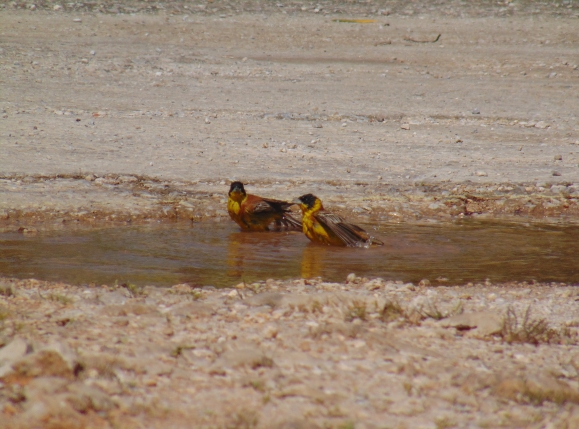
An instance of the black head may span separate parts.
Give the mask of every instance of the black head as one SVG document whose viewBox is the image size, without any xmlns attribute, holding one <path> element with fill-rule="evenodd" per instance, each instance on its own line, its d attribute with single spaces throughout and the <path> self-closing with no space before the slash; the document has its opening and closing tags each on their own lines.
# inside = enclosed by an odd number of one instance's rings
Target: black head
<svg viewBox="0 0 579 429">
<path fill-rule="evenodd" d="M 298 198 L 301 202 L 309 208 L 312 208 L 314 205 L 317 199 L 317 197 L 310 193 L 311 194 L 305 194 Z"/>
<path fill-rule="evenodd" d="M 245 194 L 244 184 L 238 181 L 234 181 L 236 182 L 232 182 L 230 188 L 229 193 L 235 192 L 239 192 L 243 194 Z"/>
</svg>

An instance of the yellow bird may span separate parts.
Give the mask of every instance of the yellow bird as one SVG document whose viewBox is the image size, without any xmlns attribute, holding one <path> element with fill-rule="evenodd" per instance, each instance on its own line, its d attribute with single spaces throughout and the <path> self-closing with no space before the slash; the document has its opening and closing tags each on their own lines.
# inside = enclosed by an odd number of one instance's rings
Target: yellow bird
<svg viewBox="0 0 579 429">
<path fill-rule="evenodd" d="M 244 230 L 250 231 L 293 230 L 301 230 L 302 226 L 301 222 L 293 218 L 289 212 L 289 209 L 294 203 L 271 199 L 264 198 L 246 193 L 242 183 L 236 181 L 231 184 L 228 196 L 228 211 L 231 218 Z"/>
<path fill-rule="evenodd" d="M 304 233 L 311 241 L 333 246 L 364 247 L 369 247 L 373 245 L 383 245 L 383 242 L 370 235 L 364 230 L 358 226 L 347 222 L 339 216 L 325 211 L 322 204 L 321 200 L 312 194 L 306 194 L 293 201 L 298 204 L 303 213 L 302 224 Z"/>
</svg>

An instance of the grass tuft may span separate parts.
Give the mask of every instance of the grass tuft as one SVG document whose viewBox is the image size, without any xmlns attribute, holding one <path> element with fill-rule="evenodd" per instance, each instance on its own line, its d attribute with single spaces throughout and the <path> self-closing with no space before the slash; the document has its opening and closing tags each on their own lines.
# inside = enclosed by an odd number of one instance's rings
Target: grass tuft
<svg viewBox="0 0 579 429">
<path fill-rule="evenodd" d="M 143 287 L 130 283 L 127 282 L 120 285 L 123 287 L 127 289 L 131 294 L 134 298 L 146 295 Z"/>
<path fill-rule="evenodd" d="M 345 317 L 345 321 L 352 321 L 356 319 L 360 319 L 362 321 L 366 321 L 368 316 L 367 307 L 365 301 L 361 300 L 354 300 L 348 306 Z"/>
<path fill-rule="evenodd" d="M 418 312 L 424 319 L 429 318 L 436 320 L 440 320 L 463 313 L 463 307 L 462 302 L 459 301 L 453 308 L 447 311 L 443 311 L 438 308 L 437 304 L 432 302 L 433 301 L 428 300 L 427 305 L 420 308 Z"/>
<path fill-rule="evenodd" d="M 560 334 L 555 330 L 550 328 L 547 321 L 543 318 L 537 319 L 532 318 L 531 313 L 531 306 L 527 307 L 522 314 L 517 314 L 513 307 L 509 306 L 503 320 L 502 328 L 500 334 L 504 341 L 508 343 L 527 343 L 535 345 L 543 343 L 549 343 L 560 339 Z"/>
</svg>

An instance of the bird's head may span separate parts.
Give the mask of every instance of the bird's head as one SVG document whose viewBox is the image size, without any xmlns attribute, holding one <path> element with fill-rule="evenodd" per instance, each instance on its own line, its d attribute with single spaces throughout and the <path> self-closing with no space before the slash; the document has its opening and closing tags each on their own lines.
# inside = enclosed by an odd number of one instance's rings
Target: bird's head
<svg viewBox="0 0 579 429">
<path fill-rule="evenodd" d="M 323 209 L 322 205 L 321 200 L 312 194 L 306 194 L 299 197 L 292 202 L 299 205 L 303 212 L 313 210 L 318 210 Z"/>
<path fill-rule="evenodd" d="M 243 183 L 239 182 L 240 181 L 236 181 L 231 183 L 231 184 L 228 196 L 235 200 L 245 198 L 246 194 Z"/>
</svg>

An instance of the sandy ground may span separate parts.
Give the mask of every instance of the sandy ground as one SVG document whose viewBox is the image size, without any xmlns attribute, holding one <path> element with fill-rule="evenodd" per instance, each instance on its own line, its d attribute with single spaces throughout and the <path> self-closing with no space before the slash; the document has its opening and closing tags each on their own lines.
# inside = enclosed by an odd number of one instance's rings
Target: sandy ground
<svg viewBox="0 0 579 429">
<path fill-rule="evenodd" d="M 577 115 L 579 99 L 579 21 L 576 6 L 563 4 L 549 12 L 532 3 L 508 4 L 503 8 L 482 3 L 478 9 L 447 3 L 413 9 L 399 4 L 326 7 L 316 13 L 307 4 L 279 7 L 264 3 L 262 12 L 234 2 L 208 8 L 167 4 L 168 10 L 150 14 L 150 5 L 126 3 L 132 14 L 116 14 L 95 5 L 59 8 L 45 1 L 32 11 L 5 5 L 0 14 L 1 51 L 0 150 L 0 218 L 17 222 L 27 217 L 67 219 L 104 218 L 109 215 L 147 217 L 216 215 L 203 196 L 224 195 L 231 179 L 251 183 L 252 191 L 286 199 L 310 191 L 349 210 L 361 205 L 412 220 L 432 216 L 449 217 L 479 213 L 577 218 L 579 187 L 579 125 Z M 378 22 L 371 24 L 339 23 L 335 19 L 368 16 Z M 221 200 L 216 214 L 226 214 Z M 135 189 L 135 182 L 151 185 Z"/>
<path fill-rule="evenodd" d="M 195 289 L 183 284 L 170 288 L 100 287 L 86 288 L 35 281 L 0 281 L 0 310 L 2 315 L 0 361 L 0 427 L 13 429 L 42 427 L 57 428 L 342 428 L 576 428 L 579 424 L 579 321 L 576 310 L 579 290 L 566 285 L 516 284 L 433 287 L 349 277 L 346 283 L 326 283 L 319 280 L 284 282 L 269 280 L 228 289 Z M 524 316 L 528 307 L 532 310 L 527 321 Z"/>
<path fill-rule="evenodd" d="M 575 223 L 579 218 L 579 11 L 577 2 L 538 3 L 534 2 L 319 2 L 135 2 L 62 3 L 40 0 L 34 4 L 13 2 L 0 4 L 0 228 L 15 229 L 33 224 L 38 228 L 66 227 L 69 223 L 135 222 L 164 219 L 226 218 L 225 200 L 230 180 L 243 180 L 251 193 L 287 200 L 312 191 L 329 207 L 354 219 L 394 222 L 448 221 L 467 216 Z M 96 427 L 316 428 L 579 427 L 579 366 L 575 288 L 565 285 L 481 285 L 441 288 L 358 279 L 338 284 L 270 281 L 228 290 L 191 290 L 187 284 L 163 290 L 108 286 L 83 290 L 69 285 L 4 279 L 0 291 L 0 422 L 5 427 Z M 523 323 L 525 309 L 532 306 L 532 321 L 542 320 L 549 325 Z M 369 25 L 334 21 L 347 18 L 376 19 Z"/>
</svg>

